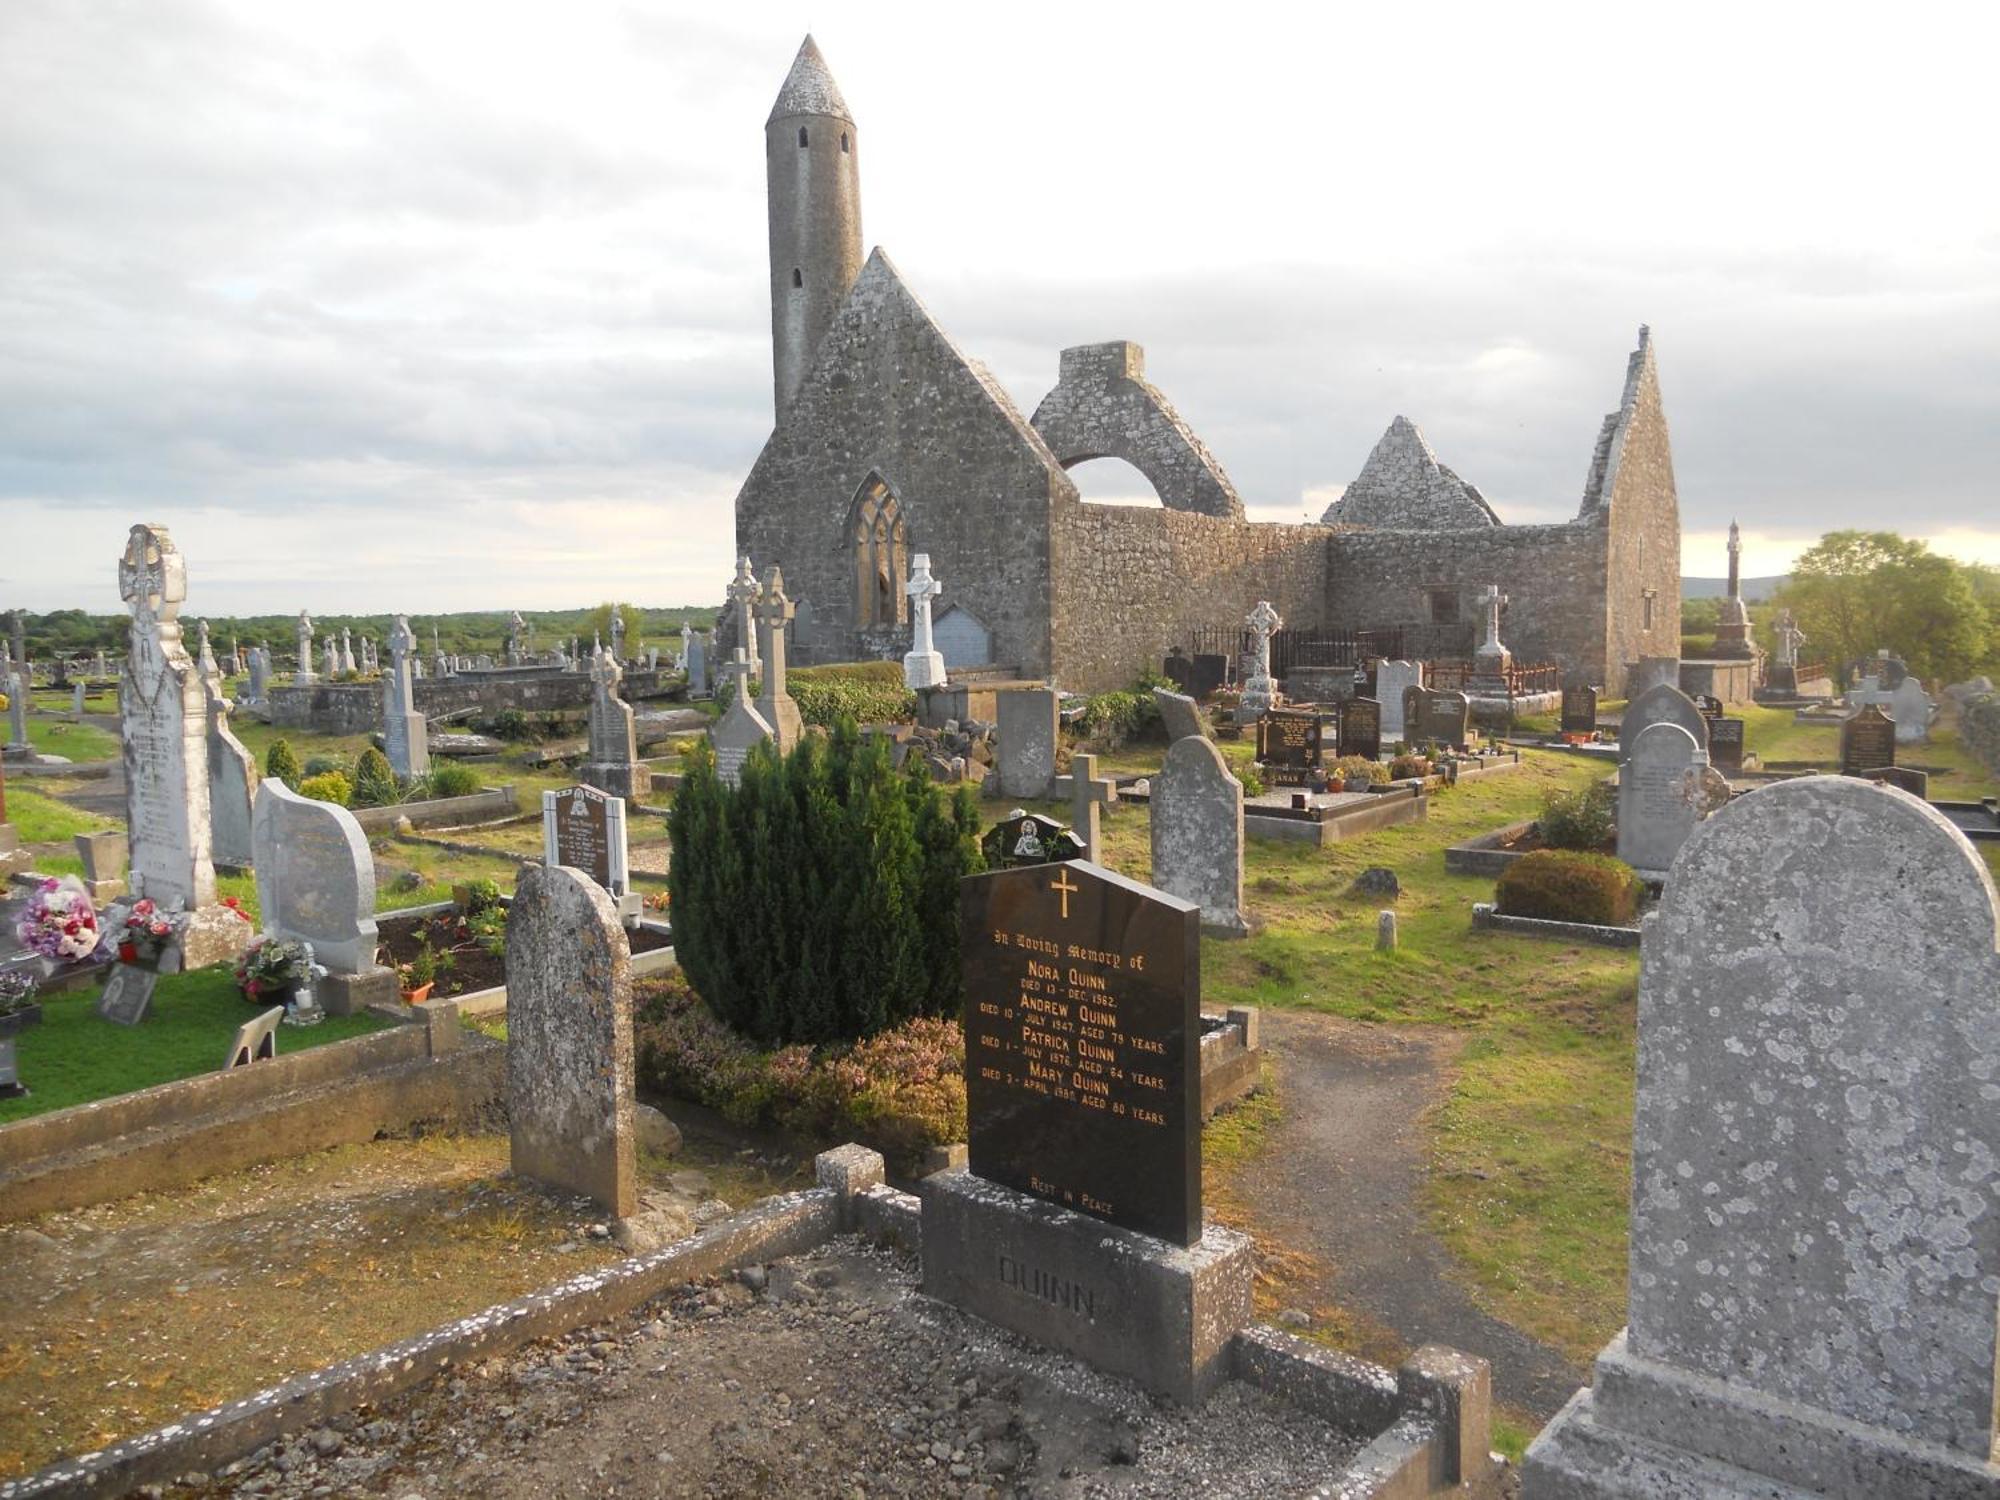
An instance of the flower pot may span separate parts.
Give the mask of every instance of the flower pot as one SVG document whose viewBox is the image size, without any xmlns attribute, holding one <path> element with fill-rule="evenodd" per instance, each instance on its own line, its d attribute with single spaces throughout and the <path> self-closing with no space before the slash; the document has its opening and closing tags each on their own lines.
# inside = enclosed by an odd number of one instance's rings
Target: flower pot
<svg viewBox="0 0 2000 1500">
<path fill-rule="evenodd" d="M 423 1002 L 429 997 L 434 986 L 435 980 L 412 989 L 401 989 L 401 997 L 405 1003 L 413 1005 Z"/>
<path fill-rule="evenodd" d="M 130 942 L 122 942 L 117 945 L 117 952 L 119 961 L 128 964 L 135 963 L 138 957 L 137 944 Z"/>
<path fill-rule="evenodd" d="M 42 1007 L 38 1004 L 4 1015 L 0 1015 L 0 1039 L 9 1038 L 29 1028 L 40 1024 L 42 1020 Z"/>
</svg>

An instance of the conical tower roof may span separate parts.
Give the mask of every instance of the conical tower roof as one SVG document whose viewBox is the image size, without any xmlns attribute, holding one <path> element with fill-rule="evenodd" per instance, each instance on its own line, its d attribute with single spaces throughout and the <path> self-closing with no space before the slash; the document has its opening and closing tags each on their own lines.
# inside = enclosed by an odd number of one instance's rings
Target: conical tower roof
<svg viewBox="0 0 2000 1500">
<path fill-rule="evenodd" d="M 807 34 L 776 100 L 767 124 L 778 119 L 799 116 L 830 116 L 853 123 L 853 118 L 829 69 L 812 36 Z"/>
</svg>

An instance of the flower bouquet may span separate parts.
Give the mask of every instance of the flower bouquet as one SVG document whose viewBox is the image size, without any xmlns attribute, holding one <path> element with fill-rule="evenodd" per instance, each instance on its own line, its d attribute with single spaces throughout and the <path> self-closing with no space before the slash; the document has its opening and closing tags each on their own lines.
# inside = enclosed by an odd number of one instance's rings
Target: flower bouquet
<svg viewBox="0 0 2000 1500">
<path fill-rule="evenodd" d="M 118 960 L 125 963 L 154 963 L 164 950 L 176 940 L 183 918 L 181 914 L 162 911 L 152 899 L 141 898 L 130 907 L 121 926 L 114 929 L 112 935 Z"/>
<path fill-rule="evenodd" d="M 264 937 L 251 944 L 236 970 L 236 980 L 246 999 L 253 1003 L 290 1005 L 296 992 L 310 991 L 314 965 L 310 944 L 298 940 Z"/>
<path fill-rule="evenodd" d="M 95 907 L 80 880 L 72 876 L 45 879 L 35 891 L 17 924 L 16 935 L 23 946 L 48 961 L 63 963 L 89 958 L 97 948 L 101 937 Z"/>
</svg>

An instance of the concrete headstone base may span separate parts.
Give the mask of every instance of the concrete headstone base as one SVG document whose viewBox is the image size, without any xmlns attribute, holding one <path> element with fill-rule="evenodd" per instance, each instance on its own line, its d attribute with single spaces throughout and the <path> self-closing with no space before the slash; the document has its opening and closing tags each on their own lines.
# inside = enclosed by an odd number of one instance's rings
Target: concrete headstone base
<svg viewBox="0 0 2000 1500">
<path fill-rule="evenodd" d="M 184 971 L 196 970 L 216 963 L 233 962 L 243 954 L 253 935 L 252 924 L 231 908 L 219 904 L 199 908 L 190 914 L 180 940 L 181 966 Z"/>
<path fill-rule="evenodd" d="M 922 1181 L 922 1280 L 926 1293 L 1022 1335 L 1077 1355 L 1095 1366 L 1187 1404 L 1197 1403 L 1228 1377 L 1230 1340 L 1251 1318 L 1252 1242 L 1240 1233 L 1210 1225 L 1197 1245 L 1186 1248 L 1104 1223 L 966 1173 L 945 1171 Z"/>
<path fill-rule="evenodd" d="M 375 1005 L 398 1007 L 402 1001 L 396 972 L 391 968 L 377 964 L 364 971 L 348 974 L 330 973 L 318 982 L 316 993 L 320 1004 L 329 1016 L 343 1016 L 362 1012 Z"/>
<path fill-rule="evenodd" d="M 1529 1500 L 1597 1500 L 1601 1497 L 1750 1497 L 1830 1496 L 1850 1500 L 1919 1494 L 1937 1500 L 1992 1500 L 2000 1495 L 2000 1467 L 1975 1456 L 1631 1354 L 1623 1331 L 1599 1355 L 1592 1388 L 1578 1392 L 1534 1442 L 1523 1459 L 1523 1495 Z"/>
</svg>

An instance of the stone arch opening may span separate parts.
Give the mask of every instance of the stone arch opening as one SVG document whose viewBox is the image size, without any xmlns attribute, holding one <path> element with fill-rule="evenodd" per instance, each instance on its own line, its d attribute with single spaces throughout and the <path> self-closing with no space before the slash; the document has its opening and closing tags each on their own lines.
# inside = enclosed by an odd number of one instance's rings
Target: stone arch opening
<svg viewBox="0 0 2000 1500">
<path fill-rule="evenodd" d="M 873 473 L 861 485 L 850 513 L 848 534 L 856 581 L 856 623 L 859 628 L 899 625 L 906 621 L 908 604 L 901 585 L 908 572 L 909 550 L 906 522 L 899 501 L 885 480 Z"/>
<path fill-rule="evenodd" d="M 1085 455 L 1066 461 L 1064 466 L 1083 501 L 1090 504 L 1147 508 L 1164 506 L 1165 502 L 1150 477 L 1130 461 L 1118 455 Z"/>
</svg>

